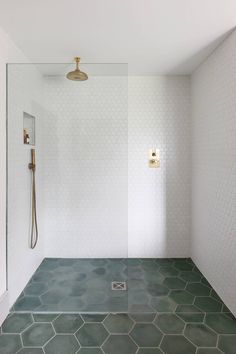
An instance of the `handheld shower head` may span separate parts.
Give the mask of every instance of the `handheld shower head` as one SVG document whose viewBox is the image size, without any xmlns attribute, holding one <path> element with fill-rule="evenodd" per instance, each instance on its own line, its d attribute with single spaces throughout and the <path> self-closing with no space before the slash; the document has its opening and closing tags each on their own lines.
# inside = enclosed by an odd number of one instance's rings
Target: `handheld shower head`
<svg viewBox="0 0 236 354">
<path fill-rule="evenodd" d="M 66 75 L 67 79 L 75 81 L 84 81 L 88 79 L 88 75 L 80 70 L 79 67 L 80 57 L 76 57 L 74 58 L 76 63 L 76 68 L 75 70 L 70 72 Z"/>
</svg>

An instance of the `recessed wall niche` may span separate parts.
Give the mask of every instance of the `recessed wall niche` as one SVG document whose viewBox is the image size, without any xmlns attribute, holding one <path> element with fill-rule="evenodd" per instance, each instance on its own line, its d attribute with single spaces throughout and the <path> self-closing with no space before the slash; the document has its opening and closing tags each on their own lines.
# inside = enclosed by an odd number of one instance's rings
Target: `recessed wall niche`
<svg viewBox="0 0 236 354">
<path fill-rule="evenodd" d="M 35 117 L 25 112 L 23 112 L 23 143 L 27 145 L 35 145 Z"/>
</svg>

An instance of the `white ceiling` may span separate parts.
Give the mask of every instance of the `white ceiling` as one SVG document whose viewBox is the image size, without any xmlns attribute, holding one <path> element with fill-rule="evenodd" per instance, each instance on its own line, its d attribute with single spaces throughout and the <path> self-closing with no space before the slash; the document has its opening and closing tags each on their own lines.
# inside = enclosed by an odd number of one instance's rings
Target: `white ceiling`
<svg viewBox="0 0 236 354">
<path fill-rule="evenodd" d="M 236 24 L 236 0 L 36 0 L 0 0 L 0 25 L 23 51 L 32 62 L 70 62 L 75 55 L 80 55 L 83 62 L 108 63 L 124 62 L 129 64 L 129 74 L 134 75 L 179 74 L 189 74 L 222 40 Z"/>
</svg>

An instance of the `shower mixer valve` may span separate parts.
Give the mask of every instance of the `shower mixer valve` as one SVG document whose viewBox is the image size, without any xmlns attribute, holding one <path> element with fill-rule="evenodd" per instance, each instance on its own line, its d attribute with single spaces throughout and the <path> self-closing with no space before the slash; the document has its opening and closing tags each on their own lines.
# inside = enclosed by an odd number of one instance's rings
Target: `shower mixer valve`
<svg viewBox="0 0 236 354">
<path fill-rule="evenodd" d="M 151 148 L 153 149 L 149 149 L 149 168 L 156 168 L 160 167 L 160 156 L 159 149 L 155 149 Z"/>
</svg>

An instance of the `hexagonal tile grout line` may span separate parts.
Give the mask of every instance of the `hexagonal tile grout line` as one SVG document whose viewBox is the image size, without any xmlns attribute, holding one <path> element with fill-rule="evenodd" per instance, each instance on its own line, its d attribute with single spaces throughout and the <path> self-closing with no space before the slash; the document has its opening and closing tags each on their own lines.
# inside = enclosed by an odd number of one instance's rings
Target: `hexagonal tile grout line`
<svg viewBox="0 0 236 354">
<path fill-rule="evenodd" d="M 103 319 L 103 320 L 99 322 L 97 321 L 90 322 L 86 322 L 80 315 L 82 322 L 82 323 L 79 328 L 75 330 L 75 332 L 69 334 L 76 338 L 77 339 L 75 335 L 78 331 L 80 329 L 84 326 L 85 323 L 98 323 L 96 324 L 102 323 L 107 330 L 108 334 L 108 335 L 101 345 L 102 348 L 104 344 L 108 339 L 110 335 L 125 335 L 129 336 L 130 340 L 136 344 L 138 348 L 136 352 L 136 354 L 139 348 L 139 347 L 137 343 L 130 335 L 130 333 L 133 329 L 136 323 L 138 323 L 131 315 L 127 317 L 131 318 L 132 324 L 130 328 L 126 334 L 118 332 L 111 332 L 111 331 L 104 323 L 104 322 L 107 318 L 110 315 L 106 315 Z M 51 323 L 54 331 L 54 335 L 43 345 L 43 351 L 48 342 L 50 342 L 57 334 L 58 336 L 63 335 L 68 335 L 68 332 L 65 332 L 57 333 L 54 325 L 54 321 L 62 314 L 60 314 L 48 322 L 43 322 L 45 321 L 39 322 L 35 321 L 34 317 L 31 314 L 32 323 L 25 328 L 24 329 L 21 333 L 22 334 L 30 327 L 35 323 L 39 323 L 43 324 L 47 323 Z M 162 333 L 162 337 L 160 342 L 158 348 L 160 348 L 165 335 L 167 335 L 167 334 L 162 331 L 155 322 L 157 318 L 160 313 L 155 313 L 155 315 L 152 320 L 153 321 L 145 321 L 140 323 L 144 324 L 148 324 L 153 323 L 156 328 Z M 209 327 L 204 321 L 200 322 L 205 324 L 204 325 L 215 333 L 217 337 L 217 342 L 215 347 L 209 347 L 212 348 L 217 348 L 218 346 L 218 342 L 219 334 L 213 329 Z M 189 338 L 184 335 L 186 334 L 181 334 L 191 343 L 192 343 L 195 348 L 200 348 L 194 344 Z M 80 340 L 77 340 L 81 348 L 82 347 L 83 347 L 79 341 Z M 186 326 L 186 322 L 184 328 L 181 332 L 185 331 Z M 169 336 L 174 335 L 176 334 L 168 334 L 168 337 Z M 22 342 L 22 347 L 26 348 L 25 347 Z M 178 317 L 179 318 L 178 314 L 174 314 Z M 14 315 L 12 314 L 9 316 L 11 317 Z M 235 334 L 231 334 L 232 337 Z M 103 349 L 101 348 L 102 351 L 104 353 Z M 194 322 L 190 323 L 194 324 Z M 169 314 L 169 312 L 166 313 Z M 10 333 L 13 334 L 15 333 Z"/>
<path fill-rule="evenodd" d="M 89 331 L 89 324 L 101 324 L 105 330 L 107 334 L 99 348 L 103 354 L 107 354 L 103 348 L 104 344 L 108 341 L 111 336 L 125 336 L 135 345 L 137 354 L 140 347 L 137 343 L 136 339 L 141 343 L 138 338 L 138 327 L 139 331 L 143 326 L 137 326 L 137 332 L 134 338 L 131 334 L 135 328 L 136 324 L 151 324 L 159 331 L 160 337 L 160 342 L 157 348 L 163 353 L 162 344 L 166 338 L 165 346 L 168 342 L 167 337 L 175 336 L 185 338 L 186 345 L 191 343 L 197 354 L 199 346 L 194 336 L 189 336 L 185 329 L 193 328 L 196 332 L 199 324 L 201 330 L 205 329 L 206 333 L 214 333 L 215 347 L 205 347 L 208 348 L 216 348 L 223 353 L 219 348 L 220 337 L 235 336 L 234 331 L 232 334 L 220 333 L 211 323 L 207 324 L 207 314 L 220 314 L 224 325 L 224 317 L 231 317 L 226 315 L 230 312 L 204 277 L 194 265 L 186 259 L 179 262 L 175 259 L 157 262 L 157 260 L 138 260 L 134 265 L 124 264 L 126 260 L 122 259 L 115 264 L 121 262 L 131 274 L 129 279 L 136 279 L 144 284 L 145 291 L 149 291 L 148 285 L 152 283 L 154 271 L 156 275 L 156 283 L 157 289 L 151 287 L 145 301 L 139 304 L 148 305 L 151 312 L 145 314 L 150 316 L 137 318 L 144 312 L 128 311 L 130 312 L 118 311 L 105 313 L 102 311 L 96 314 L 104 314 L 100 321 L 95 318 L 84 317 L 85 314 L 90 315 L 95 313 L 84 311 L 80 311 L 76 312 L 72 311 L 61 312 L 51 318 L 40 319 L 33 316 L 38 311 L 13 311 L 8 317 L 9 320 L 14 314 L 26 313 L 30 313 L 31 324 L 25 317 L 26 328 L 19 332 L 21 324 L 18 325 L 19 329 L 17 333 L 3 333 L 2 328 L 0 329 L 0 333 L 6 336 L 11 335 L 17 335 L 20 339 L 21 346 L 25 349 L 22 336 L 28 329 L 36 323 L 45 324 L 51 324 L 53 336 L 46 341 L 41 348 L 45 354 L 45 348 L 48 344 L 56 336 L 71 335 L 80 347 L 77 351 L 78 354 L 82 348 L 90 348 L 86 346 L 83 346 L 76 334 L 86 323 Z M 73 326 L 67 331 L 63 332 L 57 331 L 54 323 L 62 314 L 78 314 L 82 322 L 79 327 Z M 174 315 L 178 324 L 178 320 L 183 322 L 183 328 L 180 321 L 178 329 L 172 328 L 177 332 L 170 333 L 165 329 L 165 325 L 168 325 L 168 317 L 163 317 L 163 325 L 159 326 L 158 316 L 165 315 Z M 128 316 L 129 321 L 117 318 L 118 322 L 116 324 L 114 315 L 119 313 Z M 100 267 L 98 263 L 90 267 L 90 272 Z M 104 267 L 111 269 L 112 265 L 108 260 Z M 48 290 L 38 296 L 40 303 L 43 303 L 41 296 L 49 291 Z M 164 295 L 159 293 L 158 286 L 164 290 Z M 116 343 L 111 340 L 109 344 L 110 348 Z M 66 270 L 66 266 L 60 263 L 60 268 Z M 190 315 L 190 317 L 180 316 L 184 313 Z M 27 294 L 27 297 L 35 297 L 35 295 Z M 123 324 L 124 330 L 118 330 Z M 228 330 L 235 331 L 234 326 Z M 76 328 L 74 332 L 70 332 L 72 328 Z M 132 301 L 132 297 L 129 300 L 129 306 Z M 158 301 L 165 300 L 160 305 Z M 44 311 L 45 315 L 51 311 Z M 212 321 L 218 319 L 213 316 Z M 10 331 L 11 320 L 8 326 Z M 36 285 L 32 290 L 38 289 Z M 170 294 L 173 293 L 173 301 Z M 191 314 L 199 315 L 192 317 Z M 142 286 L 139 290 L 143 291 Z M 109 315 L 111 318 L 108 322 Z M 118 273 L 120 268 L 118 265 Z M 169 343 L 173 343 L 171 339 Z M 203 340 L 200 344 L 204 344 Z M 164 309 L 168 311 L 161 311 Z"/>
</svg>

